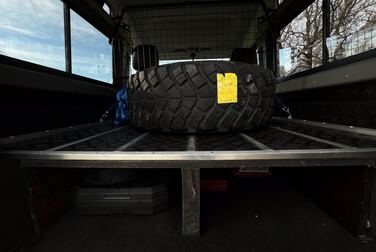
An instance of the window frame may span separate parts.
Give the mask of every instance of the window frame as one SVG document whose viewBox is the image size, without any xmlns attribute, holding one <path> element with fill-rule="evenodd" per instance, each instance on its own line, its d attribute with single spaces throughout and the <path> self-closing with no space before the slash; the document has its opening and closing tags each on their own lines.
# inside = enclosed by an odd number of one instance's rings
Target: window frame
<svg viewBox="0 0 376 252">
<path fill-rule="evenodd" d="M 328 62 L 319 66 L 306 70 L 299 72 L 283 77 L 277 79 L 277 83 L 283 82 L 289 80 L 290 80 L 320 72 L 330 69 L 336 68 L 339 67 L 358 62 L 368 59 L 376 57 L 376 48 L 370 50 L 354 55 L 341 59 L 332 62 Z"/>
<path fill-rule="evenodd" d="M 85 82 L 91 84 L 89 85 L 104 87 L 108 88 L 113 89 L 113 85 L 109 83 L 103 82 L 102 81 L 71 73 L 70 73 L 49 67 L 34 63 L 15 58 L 3 55 L 0 55 L 0 65 L 10 66 L 11 67 L 15 67 L 32 71 L 33 72 L 38 72 L 50 75 L 63 77 L 71 80 L 75 80 Z M 0 86 L 2 85 L 0 82 Z"/>
<path fill-rule="evenodd" d="M 319 72 L 338 67 L 368 59 L 376 56 L 376 48 L 353 55 L 331 62 L 329 62 L 329 54 L 327 46 L 327 40 L 330 36 L 330 0 L 322 0 L 322 28 L 321 42 L 322 48 L 322 61 L 320 66 L 318 66 L 282 77 L 277 77 L 277 83 L 297 78 Z M 279 62 L 277 54 L 274 57 L 275 62 Z M 278 35 L 282 31 L 284 27 L 278 30 Z M 295 18 L 299 15 L 306 10 L 302 10 Z M 278 75 L 278 66 L 275 70 Z M 274 48 L 278 49 L 276 43 Z"/>
<path fill-rule="evenodd" d="M 73 69 L 72 38 L 72 33 L 71 26 L 72 18 L 71 11 L 75 13 L 76 14 L 90 25 L 97 31 L 103 35 L 104 36 L 108 38 L 106 35 L 101 32 L 93 25 L 89 22 L 77 12 L 69 7 L 64 1 L 64 6 L 66 6 L 67 12 L 69 12 L 66 17 L 69 17 L 69 26 L 64 26 L 65 34 L 69 34 L 69 38 L 66 38 L 67 42 L 65 49 L 66 51 L 66 61 L 67 63 L 69 59 L 69 66 L 70 74 L 84 77 L 88 79 L 92 79 L 92 80 L 101 82 L 111 86 L 114 85 L 114 79 L 113 72 L 114 70 L 113 53 L 111 53 L 111 59 L 112 63 L 111 68 L 112 81 L 110 82 L 103 81 L 96 79 L 91 78 L 83 75 L 75 74 L 73 73 Z M 66 62 L 67 66 L 68 68 L 68 62 L 67 64 Z M 112 45 L 111 48 L 112 50 Z"/>
<path fill-rule="evenodd" d="M 64 41 L 65 49 L 64 47 L 65 55 L 65 71 L 39 64 L 16 58 L 4 55 L 0 55 L 0 60 L 1 64 L 9 65 L 23 68 L 29 70 L 60 76 L 75 80 L 84 81 L 99 86 L 111 87 L 113 85 L 113 81 L 109 83 L 99 80 L 72 73 L 72 54 L 71 21 L 71 17 L 70 13 L 71 9 L 69 5 L 64 1 L 60 0 L 63 5 L 63 17 Z M 106 3 L 110 8 L 111 11 L 111 6 Z M 113 55 L 110 56 L 113 57 Z"/>
</svg>

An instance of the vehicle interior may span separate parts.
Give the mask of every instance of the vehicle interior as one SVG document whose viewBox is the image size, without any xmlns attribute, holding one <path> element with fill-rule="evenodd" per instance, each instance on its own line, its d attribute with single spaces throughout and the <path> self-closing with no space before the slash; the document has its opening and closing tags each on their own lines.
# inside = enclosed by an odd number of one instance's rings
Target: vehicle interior
<svg viewBox="0 0 376 252">
<path fill-rule="evenodd" d="M 376 247 L 376 71 L 376 0 L 136 0 L 47 0 L 11 1 L 0 0 L 0 138 L 1 194 L 2 198 L 0 251 L 271 251 L 375 251 Z M 201 62 L 240 62 L 259 66 L 272 72 L 275 77 L 274 113 L 268 125 L 254 129 L 225 132 L 174 133 L 149 131 L 136 127 L 129 122 L 117 123 L 119 115 L 119 90 L 128 88 L 133 76 L 141 74 L 147 79 L 153 79 L 146 71 L 170 64 Z M 224 112 L 221 120 L 239 120 Z M 200 112 L 208 120 L 209 110 L 204 109 Z"/>
</svg>

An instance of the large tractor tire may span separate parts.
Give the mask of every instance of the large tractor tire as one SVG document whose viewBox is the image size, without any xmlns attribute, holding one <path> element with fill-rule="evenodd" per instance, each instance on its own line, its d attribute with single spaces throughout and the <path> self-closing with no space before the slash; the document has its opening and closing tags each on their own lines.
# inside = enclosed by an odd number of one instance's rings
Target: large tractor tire
<svg viewBox="0 0 376 252">
<path fill-rule="evenodd" d="M 273 113 L 274 107 L 275 79 L 272 72 L 261 67 L 240 62 L 222 61 L 206 61 L 202 62 L 189 62 L 177 63 L 153 67 L 138 72 L 130 78 L 128 89 L 130 122 L 135 126 L 153 131 L 176 132 L 216 132 L 248 130 L 266 124 L 270 119 Z M 224 104 L 218 103 L 217 84 L 217 73 L 222 74 L 235 73 L 237 77 L 237 102 Z"/>
</svg>

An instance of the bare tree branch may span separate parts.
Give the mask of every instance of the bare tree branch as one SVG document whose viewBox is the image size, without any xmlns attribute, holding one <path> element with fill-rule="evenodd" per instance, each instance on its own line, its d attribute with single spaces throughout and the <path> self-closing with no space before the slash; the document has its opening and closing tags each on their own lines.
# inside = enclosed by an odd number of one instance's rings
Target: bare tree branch
<svg viewBox="0 0 376 252">
<path fill-rule="evenodd" d="M 314 67 L 321 64 L 322 55 L 322 0 L 316 0 L 293 21 L 282 30 L 279 45 L 283 48 L 291 48 L 291 60 L 292 64 L 291 69 L 281 68 L 285 74 L 289 74 Z M 328 49 L 334 59 L 345 57 L 347 47 L 352 43 L 351 38 L 360 36 L 360 30 L 369 29 L 376 26 L 376 0 L 330 0 L 330 33 L 334 44 Z M 362 39 L 357 45 L 359 50 L 363 51 L 371 45 Z"/>
</svg>

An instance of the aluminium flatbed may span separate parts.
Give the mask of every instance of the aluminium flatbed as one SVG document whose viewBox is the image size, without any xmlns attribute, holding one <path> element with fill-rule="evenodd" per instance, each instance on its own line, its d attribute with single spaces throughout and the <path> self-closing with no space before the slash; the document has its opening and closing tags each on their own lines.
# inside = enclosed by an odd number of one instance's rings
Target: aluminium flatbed
<svg viewBox="0 0 376 252">
<path fill-rule="evenodd" d="M 211 168 L 219 167 L 228 168 L 240 167 L 327 166 L 365 165 L 374 166 L 376 162 L 376 129 L 370 129 L 293 119 L 273 118 L 271 124 L 266 127 L 247 132 L 207 134 L 177 134 L 146 132 L 136 129 L 129 125 L 119 127 L 106 123 L 90 124 L 0 139 L 0 157 L 21 160 L 22 166 L 33 167 L 67 167 L 90 168 Z"/>
<path fill-rule="evenodd" d="M 246 132 L 241 132 L 206 134 L 179 134 L 148 132 L 134 128 L 130 125 L 120 126 L 114 126 L 108 122 L 83 125 L 48 131 L 0 139 L 0 161 L 19 167 L 57 168 L 182 168 L 183 228 L 183 234 L 199 234 L 200 203 L 199 168 L 250 168 L 283 167 L 332 166 L 361 166 L 376 167 L 376 129 L 371 129 L 302 120 L 279 118 L 273 118 L 269 126 Z"/>
</svg>

